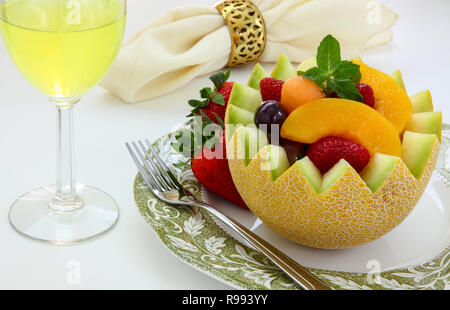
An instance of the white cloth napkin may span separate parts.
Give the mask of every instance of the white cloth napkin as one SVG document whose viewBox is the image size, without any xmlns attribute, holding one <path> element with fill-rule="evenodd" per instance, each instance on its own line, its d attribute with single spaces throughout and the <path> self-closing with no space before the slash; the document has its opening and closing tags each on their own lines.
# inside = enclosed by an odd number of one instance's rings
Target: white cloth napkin
<svg viewBox="0 0 450 310">
<path fill-rule="evenodd" d="M 187 83 L 198 76 L 220 70 L 226 65 L 231 51 L 230 33 L 222 17 L 215 8 L 206 6 L 190 6 L 172 9 L 137 33 L 124 44 L 114 64 L 101 85 L 126 102 L 132 103 L 156 97 L 172 91 Z M 328 34 L 334 35 L 341 43 L 343 54 L 349 57 L 358 55 L 361 50 L 390 42 L 392 38 L 391 28 L 398 16 L 376 0 L 252 0 L 262 12 L 267 28 L 267 45 L 260 62 L 275 62 L 281 53 L 286 54 L 292 62 L 299 62 L 314 55 L 321 40 Z"/>
</svg>

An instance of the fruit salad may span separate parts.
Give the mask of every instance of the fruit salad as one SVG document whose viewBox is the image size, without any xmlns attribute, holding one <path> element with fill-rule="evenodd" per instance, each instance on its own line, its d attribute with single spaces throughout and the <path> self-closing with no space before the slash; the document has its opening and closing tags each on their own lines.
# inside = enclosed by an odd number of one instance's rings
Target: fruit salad
<svg viewBox="0 0 450 310">
<path fill-rule="evenodd" d="M 339 41 L 328 35 L 320 44 L 316 57 L 306 60 L 296 70 L 285 56 L 281 56 L 272 74 L 268 75 L 260 64 L 256 66 L 247 85 L 235 84 L 229 100 L 225 118 L 229 168 L 236 187 L 248 207 L 273 231 L 293 241 L 307 246 L 330 249 L 347 248 L 361 245 L 380 238 L 401 223 L 413 209 L 421 197 L 429 181 L 438 157 L 441 134 L 442 112 L 434 112 L 430 91 L 425 91 L 411 97 L 407 94 L 400 71 L 389 75 L 369 66 L 359 59 L 341 60 Z M 278 143 L 274 136 L 274 128 L 280 128 Z"/>
<path fill-rule="evenodd" d="M 200 155 L 192 161 L 194 175 L 208 188 L 243 207 L 247 207 L 273 231 L 292 241 L 306 246 L 328 249 L 348 248 L 362 245 L 382 237 L 402 222 L 411 212 L 422 196 L 434 170 L 440 148 L 442 113 L 434 111 L 430 91 L 424 91 L 410 97 L 407 93 L 400 71 L 389 75 L 367 65 L 360 59 L 341 60 L 340 43 L 329 34 L 320 44 L 316 57 L 306 60 L 295 68 L 286 56 L 282 55 L 270 76 L 259 63 L 255 66 L 247 85 L 227 82 L 229 72 L 211 78 L 215 88 L 201 91 L 203 101 L 191 101 L 190 105 L 194 107 L 192 115 L 200 116 L 203 123 L 219 125 L 223 130 L 212 146 L 202 143 L 198 153 L 213 152 L 219 145 L 228 158 L 220 162 L 223 173 L 218 186 L 211 184 L 219 171 L 205 168 L 220 165 Z"/>
</svg>

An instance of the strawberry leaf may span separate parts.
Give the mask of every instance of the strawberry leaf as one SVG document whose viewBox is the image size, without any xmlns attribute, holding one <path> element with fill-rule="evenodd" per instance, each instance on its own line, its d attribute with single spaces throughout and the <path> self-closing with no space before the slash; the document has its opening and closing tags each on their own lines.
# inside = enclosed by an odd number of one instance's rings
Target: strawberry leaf
<svg viewBox="0 0 450 310">
<path fill-rule="evenodd" d="M 225 106 L 225 99 L 223 95 L 219 93 L 215 93 L 211 98 L 212 102 L 213 102 L 220 105 Z"/>
<path fill-rule="evenodd" d="M 200 90 L 200 92 L 201 98 L 205 99 L 209 99 L 213 93 L 214 92 L 210 89 L 212 88 L 207 87 Z"/>
<path fill-rule="evenodd" d="M 210 79 L 213 83 L 215 86 L 215 90 L 217 91 L 221 89 L 223 84 L 229 79 L 231 72 L 231 70 L 229 69 L 224 73 L 225 72 L 220 72 L 213 74 L 210 78 Z"/>
<path fill-rule="evenodd" d="M 203 101 L 195 100 L 189 100 L 188 103 L 191 107 L 195 108 L 203 104 Z"/>
<path fill-rule="evenodd" d="M 213 113 L 219 124 L 222 129 L 225 129 L 225 125 L 223 121 L 220 116 L 213 112 Z"/>
<path fill-rule="evenodd" d="M 188 101 L 188 103 L 192 108 L 191 113 L 186 117 L 193 117 L 191 134 L 186 134 L 186 131 L 183 136 L 176 136 L 177 141 L 171 145 L 178 151 L 182 151 L 185 155 L 184 149 L 190 148 L 191 156 L 197 151 L 203 147 L 213 148 L 220 139 L 218 139 L 225 127 L 225 124 L 219 115 L 213 112 L 215 120 L 214 121 L 205 113 L 204 108 L 208 108 L 209 104 L 215 104 L 225 106 L 226 104 L 224 96 L 219 92 L 222 88 L 224 83 L 228 80 L 231 74 L 231 69 L 229 69 L 225 72 L 220 72 L 213 74 L 210 78 L 214 85 L 214 90 L 210 87 L 206 87 L 200 90 L 200 94 L 201 100 L 193 99 Z M 213 125 L 216 127 L 208 127 L 208 125 Z M 186 147 L 186 145 L 191 145 L 190 147 Z"/>
<path fill-rule="evenodd" d="M 206 123 L 207 124 L 211 124 L 213 123 L 211 119 L 201 110 L 200 109 L 200 113 Z"/>
</svg>

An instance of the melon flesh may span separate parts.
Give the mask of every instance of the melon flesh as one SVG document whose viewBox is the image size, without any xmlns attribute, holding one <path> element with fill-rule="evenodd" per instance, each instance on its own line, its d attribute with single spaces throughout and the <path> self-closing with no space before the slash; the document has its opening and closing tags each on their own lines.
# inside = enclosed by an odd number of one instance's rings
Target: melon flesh
<svg viewBox="0 0 450 310">
<path fill-rule="evenodd" d="M 278 179 L 285 171 L 289 169 L 290 165 L 287 155 L 284 149 L 279 146 L 269 145 L 267 146 L 268 158 L 269 170 L 270 170 L 272 178 L 274 181 Z"/>
<path fill-rule="evenodd" d="M 247 127 L 240 129 L 244 136 L 244 154 L 245 154 L 244 158 L 247 166 L 250 162 L 260 150 L 263 146 L 264 147 L 269 144 L 265 133 L 254 127 Z"/>
<path fill-rule="evenodd" d="M 235 83 L 232 90 L 228 104 L 247 110 L 254 113 L 258 108 L 262 101 L 262 98 L 260 92 L 254 89 L 239 83 Z"/>
<path fill-rule="evenodd" d="M 406 131 L 403 138 L 403 148 L 402 159 L 403 161 L 416 179 L 419 179 L 424 171 L 426 166 L 433 151 L 434 146 L 438 138 L 435 134 L 425 134 Z"/>
<path fill-rule="evenodd" d="M 341 159 L 336 165 L 325 174 L 323 176 L 320 193 L 322 194 L 332 187 L 337 181 L 344 173 L 347 169 L 353 169 L 349 163 L 343 159 Z"/>
<path fill-rule="evenodd" d="M 433 102 L 430 90 L 426 90 L 413 95 L 411 98 L 413 113 L 429 112 L 433 112 L 434 111 Z"/>
<path fill-rule="evenodd" d="M 262 66 L 258 63 L 255 67 L 251 75 L 247 85 L 248 86 L 259 91 L 260 91 L 260 84 L 261 80 L 269 76 Z"/>
<path fill-rule="evenodd" d="M 404 91 L 406 91 L 406 89 L 402 74 L 399 70 L 398 70 L 391 74 L 391 77 L 401 86 Z"/>
<path fill-rule="evenodd" d="M 289 60 L 284 54 L 282 54 L 279 59 L 272 73 L 271 72 L 271 77 L 281 80 L 285 81 L 294 76 L 298 73 L 297 72 L 290 61 Z"/>
<path fill-rule="evenodd" d="M 423 112 L 421 113 L 417 113 L 413 114 L 406 127 L 406 130 L 418 133 L 436 134 L 441 142 L 442 118 L 442 112 Z"/>
<path fill-rule="evenodd" d="M 391 173 L 396 165 L 400 160 L 400 158 L 395 156 L 391 156 L 383 154 L 377 153 L 371 159 L 369 163 L 363 170 L 360 174 L 362 178 L 371 190 L 375 193 L 383 184 L 387 178 Z"/>
<path fill-rule="evenodd" d="M 262 98 L 260 92 L 250 87 L 243 85 L 239 83 L 235 83 L 232 90 L 228 104 L 227 109 L 225 116 L 225 124 L 230 124 L 234 126 L 227 126 L 225 132 L 227 141 L 229 140 L 234 132 L 234 131 L 239 124 L 245 126 L 249 125 L 254 124 L 254 119 L 255 113 L 262 101 Z"/>
<path fill-rule="evenodd" d="M 228 113 L 227 123 L 232 124 L 238 125 L 242 125 L 246 126 L 246 125 L 254 123 L 254 119 L 255 113 L 249 111 L 238 107 L 233 105 L 231 105 L 229 110 Z"/>
<path fill-rule="evenodd" d="M 307 156 L 302 159 L 296 162 L 301 171 L 304 176 L 316 193 L 319 194 L 321 193 L 322 176 L 321 173 L 310 159 Z"/>
</svg>

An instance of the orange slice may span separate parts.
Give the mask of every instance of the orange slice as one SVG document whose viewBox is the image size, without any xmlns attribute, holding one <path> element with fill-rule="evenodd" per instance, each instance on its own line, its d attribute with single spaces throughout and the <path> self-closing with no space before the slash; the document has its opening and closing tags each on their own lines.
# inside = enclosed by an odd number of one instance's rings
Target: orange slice
<svg viewBox="0 0 450 310">
<path fill-rule="evenodd" d="M 392 77 L 357 60 L 352 60 L 352 62 L 360 65 L 360 69 L 362 76 L 361 83 L 364 83 L 372 87 L 376 100 L 375 109 L 392 123 L 399 134 L 403 132 L 408 121 L 411 117 L 412 111 L 412 106 L 410 98 L 406 92 Z"/>
<path fill-rule="evenodd" d="M 376 153 L 379 153 L 401 157 L 402 153 L 402 148 L 399 136 L 393 125 L 385 118 L 376 111 L 368 106 L 358 102 L 344 99 L 338 99 L 331 98 L 317 100 L 301 106 L 291 113 L 284 123 L 281 129 L 281 137 L 291 140 L 307 144 L 311 144 L 322 138 L 329 136 L 335 136 L 348 139 L 364 146 L 372 156 Z"/>
</svg>

